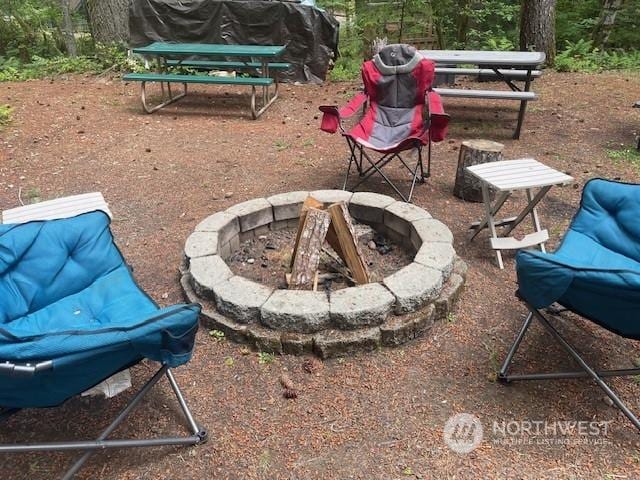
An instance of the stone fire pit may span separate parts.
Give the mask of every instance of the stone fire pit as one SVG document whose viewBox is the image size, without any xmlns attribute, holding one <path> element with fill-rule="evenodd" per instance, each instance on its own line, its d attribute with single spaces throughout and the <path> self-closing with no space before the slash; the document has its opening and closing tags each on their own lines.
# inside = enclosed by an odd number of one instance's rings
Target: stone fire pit
<svg viewBox="0 0 640 480">
<path fill-rule="evenodd" d="M 466 271 L 466 264 L 457 257 L 452 245 L 453 238 L 449 229 L 423 209 L 383 195 L 365 192 L 354 193 L 338 190 L 322 190 L 310 192 L 291 192 L 253 200 L 238 204 L 204 219 L 186 241 L 181 283 L 188 301 L 203 304 L 203 316 L 208 328 L 222 330 L 231 340 L 248 343 L 263 351 L 292 354 L 314 353 L 324 358 L 401 344 L 424 334 L 434 322 L 447 316 L 463 287 Z M 326 205 L 341 201 L 346 202 L 354 219 L 370 226 L 415 254 L 413 262 L 378 282 L 343 289 L 332 292 L 275 289 L 234 274 L 225 261 L 248 238 L 265 234 L 272 230 L 297 227 L 301 205 L 309 194 Z"/>
</svg>

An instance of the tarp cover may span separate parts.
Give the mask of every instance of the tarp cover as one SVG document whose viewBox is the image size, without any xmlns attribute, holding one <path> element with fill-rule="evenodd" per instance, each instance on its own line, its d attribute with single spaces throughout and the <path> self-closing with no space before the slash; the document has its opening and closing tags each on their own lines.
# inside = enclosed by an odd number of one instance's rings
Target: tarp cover
<svg viewBox="0 0 640 480">
<path fill-rule="evenodd" d="M 286 45 L 286 50 L 276 61 L 289 62 L 293 67 L 288 71 L 280 73 L 280 80 L 320 83 L 325 79 L 331 59 L 336 59 L 339 29 L 339 24 L 331 14 L 315 7 L 298 3 L 274 1 L 245 0 L 133 0 L 129 4 L 130 44 L 132 48 L 145 46 L 155 41 L 197 43 L 247 44 L 252 45 Z"/>
</svg>

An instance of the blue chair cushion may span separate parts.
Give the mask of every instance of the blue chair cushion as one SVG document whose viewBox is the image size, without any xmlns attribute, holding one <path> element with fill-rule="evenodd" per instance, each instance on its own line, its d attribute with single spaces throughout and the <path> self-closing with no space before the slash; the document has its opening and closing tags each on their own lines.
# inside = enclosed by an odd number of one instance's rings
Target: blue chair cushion
<svg viewBox="0 0 640 480">
<path fill-rule="evenodd" d="M 0 323 L 6 323 L 38 310 L 72 294 L 82 291 L 100 277 L 120 267 L 126 266 L 123 258 L 114 243 L 109 227 L 109 218 L 104 212 L 94 212 L 71 218 L 52 221 L 41 221 L 15 225 L 10 224 L 0 225 L 0 297 L 2 304 L 0 311 Z"/>
<path fill-rule="evenodd" d="M 545 308 L 555 301 L 575 312 L 624 337 L 640 339 L 640 221 L 640 186 L 596 179 L 585 184 L 580 208 L 573 220 L 558 250 L 554 253 L 544 253 L 526 250 L 519 252 L 516 258 L 516 269 L 518 277 L 518 294 L 534 308 Z"/>
<path fill-rule="evenodd" d="M 109 217 L 101 212 L 93 212 L 69 219 L 13 225 L 0 225 L 0 362 L 33 363 L 52 360 L 54 369 L 28 377 L 12 376 L 0 379 L 0 407 L 35 407 L 56 405 L 144 358 L 161 362 L 173 367 L 186 363 L 191 358 L 200 308 L 196 305 L 178 305 L 161 309 L 137 285 L 113 240 L 109 227 Z"/>
</svg>

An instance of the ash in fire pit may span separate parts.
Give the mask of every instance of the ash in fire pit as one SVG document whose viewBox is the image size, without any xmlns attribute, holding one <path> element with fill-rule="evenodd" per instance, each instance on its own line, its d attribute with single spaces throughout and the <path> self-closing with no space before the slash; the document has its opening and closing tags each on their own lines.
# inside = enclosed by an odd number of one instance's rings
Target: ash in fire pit
<svg viewBox="0 0 640 480">
<path fill-rule="evenodd" d="M 244 277 L 275 289 L 287 289 L 286 273 L 289 273 L 297 230 L 292 227 L 280 230 L 264 232 L 265 234 L 250 238 L 242 242 L 239 249 L 230 256 L 227 262 L 233 273 Z M 408 265 L 412 262 L 413 255 L 401 245 L 394 242 L 368 225 L 356 223 L 355 228 L 360 250 L 369 269 L 370 281 L 376 282 Z M 354 286 L 354 282 L 344 274 L 346 268 L 335 252 L 329 245 L 325 245 L 319 264 L 319 288 L 333 291 Z"/>
<path fill-rule="evenodd" d="M 212 215 L 201 222 L 186 241 L 181 283 L 188 300 L 203 304 L 203 318 L 209 328 L 224 331 L 230 339 L 251 344 L 262 351 L 295 354 L 314 353 L 324 358 L 402 344 L 424 334 L 435 321 L 446 317 L 462 290 L 467 266 L 454 254 L 452 234 L 446 226 L 419 207 L 374 193 L 323 190 L 312 192 L 294 192 L 248 201 Z M 316 227 L 304 219 L 303 204 L 310 195 L 323 205 L 316 210 L 340 216 L 330 220 L 346 224 L 350 233 L 338 243 L 322 235 L 313 241 L 307 241 Z M 318 262 L 303 261 L 304 289 L 287 289 L 285 274 L 297 263 L 291 259 L 295 243 L 319 254 Z M 309 272 L 317 272 L 318 291 L 309 290 Z M 298 230 L 307 222 L 307 239 L 301 242 Z M 358 262 L 367 276 L 365 281 L 357 274 Z M 337 203 L 342 213 L 330 208 Z M 334 233 L 345 236 L 346 229 Z"/>
</svg>

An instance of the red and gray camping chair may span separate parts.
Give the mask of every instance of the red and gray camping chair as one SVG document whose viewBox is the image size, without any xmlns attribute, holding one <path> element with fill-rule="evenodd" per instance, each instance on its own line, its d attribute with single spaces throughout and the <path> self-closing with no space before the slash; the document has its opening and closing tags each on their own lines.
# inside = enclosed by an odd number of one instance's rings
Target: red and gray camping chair
<svg viewBox="0 0 640 480">
<path fill-rule="evenodd" d="M 371 60 L 364 63 L 362 69 L 364 91 L 356 95 L 347 105 L 340 109 L 336 106 L 320 106 L 323 115 L 321 129 L 329 133 L 335 133 L 339 128 L 347 142 L 351 153 L 343 187 L 346 189 L 352 165 L 356 166 L 360 179 L 352 188 L 356 188 L 375 173 L 379 173 L 404 201 L 410 202 L 416 182 L 422 182 L 430 175 L 431 155 L 431 143 L 441 141 L 445 138 L 449 117 L 444 112 L 441 100 L 438 94 L 431 90 L 434 74 L 434 63 L 422 57 L 416 49 L 406 44 L 387 45 Z M 408 196 L 403 195 L 399 189 L 381 169 L 396 157 L 409 172 L 412 183 Z M 342 121 L 357 112 L 361 108 L 365 109 L 363 116 L 353 128 L 346 130 Z M 414 167 L 409 166 L 409 160 L 402 157 L 401 153 L 417 151 L 417 160 Z M 423 165 L 422 150 L 427 145 L 427 164 L 426 173 Z M 367 151 L 377 152 L 379 157 L 375 162 Z M 369 162 L 369 166 L 363 165 L 364 158 Z"/>
</svg>

